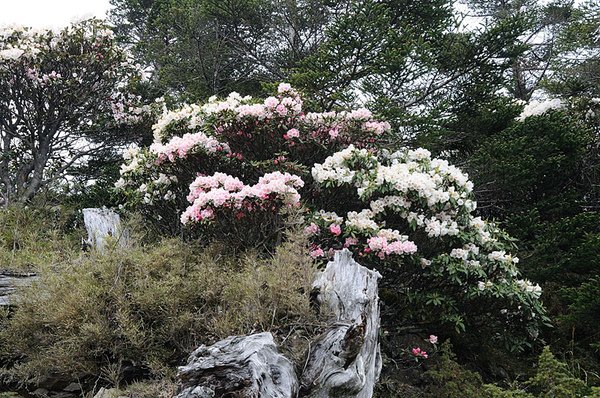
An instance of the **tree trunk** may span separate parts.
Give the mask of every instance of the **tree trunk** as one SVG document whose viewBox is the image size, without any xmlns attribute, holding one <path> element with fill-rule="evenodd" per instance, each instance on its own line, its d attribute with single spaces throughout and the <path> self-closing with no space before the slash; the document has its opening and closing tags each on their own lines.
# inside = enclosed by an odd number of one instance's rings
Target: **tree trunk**
<svg viewBox="0 0 600 398">
<path fill-rule="evenodd" d="M 278 353 L 270 333 L 263 333 L 247 336 L 230 337 L 210 347 L 202 346 L 191 355 L 187 365 L 180 368 L 178 377 L 182 385 L 178 398 L 239 397 L 319 397 L 371 398 L 381 369 L 381 359 L 378 339 L 379 325 L 378 274 L 356 263 L 347 249 L 335 254 L 335 258 L 318 276 L 313 285 L 315 297 L 320 308 L 333 314 L 333 319 L 328 330 L 311 343 L 306 363 L 300 377 L 300 389 L 291 362 Z"/>
<path fill-rule="evenodd" d="M 334 259 L 319 276 L 313 285 L 319 305 L 327 307 L 335 316 L 335 323 L 311 345 L 307 366 L 301 378 L 301 396 L 325 398 L 330 397 L 348 397 L 367 398 L 372 397 L 375 383 L 379 376 L 382 364 L 378 339 L 380 316 L 378 294 L 378 280 L 381 276 L 378 272 L 367 269 L 353 260 L 350 252 L 345 249 L 336 254 Z"/>
</svg>

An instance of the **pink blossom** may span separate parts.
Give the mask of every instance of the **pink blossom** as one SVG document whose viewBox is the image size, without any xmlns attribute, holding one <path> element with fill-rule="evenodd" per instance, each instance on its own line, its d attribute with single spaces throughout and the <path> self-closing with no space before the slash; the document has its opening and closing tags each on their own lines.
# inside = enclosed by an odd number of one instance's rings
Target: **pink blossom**
<svg viewBox="0 0 600 398">
<path fill-rule="evenodd" d="M 345 239 L 344 247 L 349 247 L 357 244 L 358 243 L 358 239 L 356 238 L 349 237 Z"/>
<path fill-rule="evenodd" d="M 384 237 L 380 237 L 376 236 L 368 239 L 367 242 L 370 249 L 376 251 L 380 250 L 384 250 L 387 246 L 387 239 Z"/>
<path fill-rule="evenodd" d="M 421 357 L 427 359 L 428 357 L 428 356 L 427 352 L 422 350 L 418 347 L 414 347 L 411 352 L 416 357 Z"/>
<path fill-rule="evenodd" d="M 312 223 L 304 229 L 304 232 L 308 235 L 315 235 L 319 233 L 320 232 L 320 228 L 314 223 Z"/>
<path fill-rule="evenodd" d="M 266 106 L 270 108 L 274 108 L 278 106 L 279 102 L 279 101 L 277 98 L 273 97 L 269 97 L 265 99 L 264 104 Z"/>
<path fill-rule="evenodd" d="M 432 344 L 437 344 L 438 340 L 438 337 L 435 335 L 430 335 L 428 341 Z"/>
<path fill-rule="evenodd" d="M 364 123 L 363 128 L 376 134 L 376 135 L 380 135 L 387 131 L 391 128 L 390 124 L 387 122 L 368 121 Z"/>
<path fill-rule="evenodd" d="M 351 120 L 356 119 L 363 119 L 363 120 L 367 119 L 367 120 L 371 118 L 372 116 L 372 112 L 365 108 L 361 108 L 350 112 L 346 115 L 347 119 Z"/>
<path fill-rule="evenodd" d="M 324 252 L 322 248 L 319 247 L 314 250 L 313 250 L 308 254 L 313 258 L 323 257 L 324 256 Z"/>
<path fill-rule="evenodd" d="M 280 83 L 278 87 L 278 93 L 282 94 L 283 93 L 291 91 L 292 89 L 291 85 L 288 83 Z"/>
<path fill-rule="evenodd" d="M 279 115 L 284 116 L 288 113 L 288 109 L 283 105 L 281 104 L 276 106 L 276 111 Z"/>
<path fill-rule="evenodd" d="M 336 224 L 332 224 L 329 228 L 330 231 L 333 235 L 338 236 L 341 234 L 341 228 L 340 226 Z"/>
<path fill-rule="evenodd" d="M 293 128 L 289 130 L 286 135 L 290 138 L 298 138 L 300 134 L 299 135 L 299 130 Z"/>
</svg>

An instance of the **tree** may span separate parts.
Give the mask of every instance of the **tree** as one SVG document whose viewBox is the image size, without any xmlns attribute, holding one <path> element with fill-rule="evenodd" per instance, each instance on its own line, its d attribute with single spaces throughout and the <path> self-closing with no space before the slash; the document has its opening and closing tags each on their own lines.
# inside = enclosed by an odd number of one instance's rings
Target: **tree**
<svg viewBox="0 0 600 398">
<path fill-rule="evenodd" d="M 174 93 L 189 100 L 205 99 L 212 95 L 237 91 L 248 95 L 260 92 L 262 83 L 285 80 L 290 70 L 307 55 L 313 52 L 323 39 L 323 29 L 334 17 L 345 9 L 347 1 L 335 2 L 324 0 L 279 1 L 259 0 L 236 0 L 224 2 L 216 0 L 110 0 L 113 7 L 110 18 L 114 24 L 119 39 L 135 53 L 141 63 L 151 71 L 153 79 L 161 93 Z"/>
<path fill-rule="evenodd" d="M 50 186 L 89 161 L 104 157 L 128 137 L 122 134 L 115 134 L 113 117 L 122 118 L 127 113 L 118 109 L 131 99 L 123 95 L 122 89 L 133 75 L 134 69 L 129 66 L 124 52 L 116 47 L 112 32 L 98 20 L 87 20 L 58 31 L 17 28 L 5 29 L 0 36 L 0 145 L 2 152 L 0 158 L 0 200 L 5 206 L 14 201 L 24 202 L 30 200 L 40 189 Z"/>
<path fill-rule="evenodd" d="M 574 10 L 568 24 L 560 33 L 557 39 L 557 54 L 553 61 L 553 75 L 545 82 L 544 87 L 553 93 L 566 97 L 585 97 L 590 98 L 600 96 L 600 5 L 595 1 L 591 0 L 583 2 Z"/>
<path fill-rule="evenodd" d="M 507 79 L 505 87 L 512 98 L 528 101 L 547 76 L 553 72 L 554 62 L 560 50 L 558 40 L 562 33 L 568 25 L 573 16 L 573 2 L 569 0 L 556 0 L 545 4 L 536 0 L 468 0 L 467 3 L 477 18 L 488 23 L 500 23 L 516 17 L 522 18 L 525 22 L 525 27 L 517 43 L 522 49 L 521 54 L 513 60 L 510 66 L 506 71 Z"/>
<path fill-rule="evenodd" d="M 431 122 L 431 115 L 437 121 L 446 118 L 457 108 L 496 91 L 504 81 L 503 72 L 520 50 L 515 44 L 524 27 L 524 21 L 518 16 L 471 31 L 464 29 L 461 16 L 452 9 L 452 1 L 434 0 L 416 3 L 402 0 L 386 2 L 368 0 L 353 2 L 349 11 L 337 19 L 326 31 L 326 39 L 315 54 L 307 58 L 293 76 L 293 82 L 316 97 L 316 101 L 322 109 L 329 109 L 355 101 L 367 102 L 380 114 L 397 126 L 404 126 L 413 121 L 422 127 Z"/>
</svg>

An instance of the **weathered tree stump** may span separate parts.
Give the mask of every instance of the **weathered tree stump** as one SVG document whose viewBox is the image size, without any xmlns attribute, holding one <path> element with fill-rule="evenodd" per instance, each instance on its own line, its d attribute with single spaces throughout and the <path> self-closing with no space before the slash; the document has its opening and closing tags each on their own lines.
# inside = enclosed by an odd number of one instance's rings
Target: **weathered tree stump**
<svg viewBox="0 0 600 398">
<path fill-rule="evenodd" d="M 107 241 L 107 237 L 113 237 L 122 248 L 128 244 L 128 236 L 127 231 L 122 228 L 120 217 L 116 212 L 106 208 L 87 208 L 83 210 L 84 224 L 88 235 L 87 244 L 91 247 L 101 251 L 105 249 Z"/>
<path fill-rule="evenodd" d="M 364 267 L 353 260 L 351 253 L 347 250 L 337 252 L 334 259 L 318 277 L 313 285 L 318 303 L 329 308 L 335 316 L 336 322 L 312 344 L 306 366 L 301 378 L 301 396 L 314 397 L 354 397 L 367 398 L 372 397 L 375 384 L 379 376 L 382 364 L 378 339 L 380 316 L 378 294 L 378 281 L 380 274 Z"/>
<path fill-rule="evenodd" d="M 178 378 L 183 382 L 183 388 L 176 398 L 203 398 L 227 396 L 234 397 L 258 398 L 262 397 L 283 398 L 291 398 L 297 395 L 298 383 L 292 362 L 279 353 L 272 335 L 268 333 L 260 333 L 255 335 L 230 337 L 211 346 L 201 346 L 191 354 L 187 365 L 179 368 Z"/>
<path fill-rule="evenodd" d="M 278 352 L 270 332 L 246 336 L 230 337 L 209 347 L 201 346 L 190 356 L 188 365 L 180 367 L 178 376 L 182 385 L 178 398 L 245 397 L 283 398 L 288 397 L 318 397 L 370 398 L 381 369 L 381 359 L 378 338 L 379 324 L 378 273 L 356 263 L 347 249 L 335 254 L 335 258 L 319 275 L 313 285 L 316 300 L 320 307 L 326 307 L 335 317 L 327 331 L 311 343 L 306 363 L 300 377 L 300 388 L 292 363 Z"/>
</svg>

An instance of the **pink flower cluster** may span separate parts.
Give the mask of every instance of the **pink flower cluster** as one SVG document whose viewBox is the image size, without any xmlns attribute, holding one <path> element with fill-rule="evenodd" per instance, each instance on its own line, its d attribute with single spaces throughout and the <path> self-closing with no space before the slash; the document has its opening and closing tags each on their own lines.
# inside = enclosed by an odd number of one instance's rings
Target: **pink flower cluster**
<svg viewBox="0 0 600 398">
<path fill-rule="evenodd" d="M 307 236 L 315 235 L 319 233 L 320 231 L 320 230 L 319 226 L 314 223 L 312 223 L 305 227 L 304 231 Z"/>
<path fill-rule="evenodd" d="M 178 136 L 173 137 L 168 143 L 164 144 L 156 142 L 150 146 L 150 150 L 154 153 L 158 155 L 158 162 L 159 164 L 163 162 L 167 159 L 172 162 L 177 158 L 184 158 L 192 151 L 200 149 L 208 153 L 214 153 L 221 151 L 228 153 L 230 152 L 229 146 L 225 143 L 222 143 L 213 137 L 208 136 L 202 132 L 195 133 L 187 133 L 180 137 Z"/>
<path fill-rule="evenodd" d="M 237 118 L 251 117 L 259 119 L 270 119 L 276 117 L 286 117 L 301 114 L 303 102 L 298 94 L 289 84 L 281 83 L 278 88 L 279 97 L 269 97 L 264 100 L 262 104 L 245 104 L 235 105 L 217 110 L 232 110 L 237 114 Z"/>
<path fill-rule="evenodd" d="M 215 191 L 219 189 L 222 189 L 227 192 L 236 192 L 242 190 L 245 186 L 243 182 L 237 178 L 226 174 L 217 172 L 212 176 L 199 176 L 190 184 L 190 192 L 186 199 L 192 204 L 200 195 L 209 191 Z"/>
<path fill-rule="evenodd" d="M 363 127 L 365 130 L 373 132 L 374 134 L 379 136 L 383 134 L 391 129 L 391 127 L 390 123 L 383 121 L 384 122 L 378 121 L 369 121 L 364 123 Z"/>
<path fill-rule="evenodd" d="M 411 241 L 395 241 L 389 242 L 387 238 L 379 236 L 375 236 L 367 239 L 368 248 L 372 251 L 376 253 L 379 257 L 383 259 L 386 255 L 388 256 L 394 254 L 402 255 L 403 254 L 412 254 L 417 251 L 417 247 L 415 243 Z"/>
<path fill-rule="evenodd" d="M 217 173 L 212 176 L 199 176 L 190 186 L 190 193 L 187 199 L 192 203 L 181 216 L 181 223 L 186 224 L 190 222 L 211 221 L 214 217 L 215 208 L 227 208 L 242 211 L 241 217 L 244 211 L 253 211 L 267 208 L 269 203 L 280 203 L 287 206 L 294 206 L 299 204 L 300 198 L 297 188 L 301 188 L 305 183 L 297 176 L 277 171 L 265 175 L 259 179 L 258 183 L 254 185 L 245 185 L 237 178 L 221 173 Z"/>
<path fill-rule="evenodd" d="M 411 350 L 413 356 L 417 358 L 421 357 L 422 358 L 427 359 L 428 357 L 428 356 L 427 352 L 418 347 L 416 347 Z"/>
</svg>

